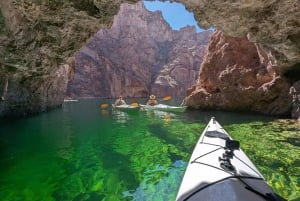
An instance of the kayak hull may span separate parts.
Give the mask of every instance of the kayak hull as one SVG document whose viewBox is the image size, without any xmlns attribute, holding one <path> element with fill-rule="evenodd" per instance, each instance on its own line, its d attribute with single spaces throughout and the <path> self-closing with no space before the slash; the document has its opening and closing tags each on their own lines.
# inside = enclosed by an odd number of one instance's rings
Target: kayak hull
<svg viewBox="0 0 300 201">
<path fill-rule="evenodd" d="M 156 110 L 168 112 L 182 113 L 186 111 L 187 106 L 171 106 L 163 104 L 160 104 L 152 106 L 148 105 L 141 105 L 141 109 L 142 108 L 146 110 Z"/>
<path fill-rule="evenodd" d="M 127 105 L 127 104 L 117 106 L 113 104 L 112 105 L 113 109 L 121 111 L 130 112 L 138 112 L 140 109 L 140 107 L 138 106 Z"/>
<path fill-rule="evenodd" d="M 275 195 L 272 190 L 267 184 L 264 178 L 255 166 L 242 150 L 239 147 L 239 143 L 233 140 L 229 135 L 213 117 L 204 130 L 195 147 L 182 180 L 177 196 L 176 201 L 194 201 L 198 200 L 213 201 L 264 201 L 267 199 L 263 196 L 271 196 Z M 232 157 L 227 157 L 232 153 L 233 153 Z"/>
</svg>

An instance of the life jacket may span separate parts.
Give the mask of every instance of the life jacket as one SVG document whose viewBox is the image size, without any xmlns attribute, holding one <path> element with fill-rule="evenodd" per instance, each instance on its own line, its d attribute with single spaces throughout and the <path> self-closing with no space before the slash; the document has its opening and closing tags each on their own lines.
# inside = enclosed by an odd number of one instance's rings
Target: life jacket
<svg viewBox="0 0 300 201">
<path fill-rule="evenodd" d="M 158 104 L 156 100 L 155 99 L 151 99 L 148 101 L 148 105 L 153 105 L 151 106 L 156 105 Z"/>
<path fill-rule="evenodd" d="M 121 105 L 125 104 L 125 101 L 123 100 L 118 99 L 116 103 L 116 105 Z"/>
</svg>

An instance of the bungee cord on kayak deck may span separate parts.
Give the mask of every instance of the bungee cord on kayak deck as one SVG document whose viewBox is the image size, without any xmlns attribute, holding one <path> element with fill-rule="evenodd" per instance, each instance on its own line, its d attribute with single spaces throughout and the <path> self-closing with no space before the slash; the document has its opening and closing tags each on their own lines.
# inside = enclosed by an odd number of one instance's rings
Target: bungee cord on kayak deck
<svg viewBox="0 0 300 201">
<path fill-rule="evenodd" d="M 214 201 L 216 200 L 221 201 L 225 200 L 238 201 L 242 200 L 246 201 L 250 201 L 254 200 L 259 201 L 285 201 L 285 199 L 279 196 L 269 187 L 264 178 L 241 149 L 240 148 L 240 142 L 232 139 L 229 135 L 213 117 L 210 121 L 202 133 L 195 147 L 189 162 L 177 195 L 176 201 L 186 201 L 199 200 Z"/>
<path fill-rule="evenodd" d="M 227 149 L 226 145 L 225 147 L 215 144 L 208 144 L 214 146 L 218 146 L 220 147 L 216 149 L 206 153 L 194 159 L 191 163 L 196 163 L 201 165 L 205 165 L 227 173 L 231 175 L 231 176 L 225 178 L 217 181 L 213 183 L 211 183 L 201 187 L 201 188 L 196 190 L 195 193 L 200 191 L 212 185 L 231 178 L 235 178 L 237 179 L 244 184 L 246 189 L 262 197 L 268 201 L 280 201 L 272 194 L 274 193 L 269 193 L 263 194 L 260 192 L 256 190 L 243 180 L 244 179 L 256 179 L 263 180 L 263 179 L 255 170 L 242 160 L 238 157 L 234 155 L 233 150 L 231 150 L 230 154 L 237 159 L 250 168 L 254 172 L 259 176 L 257 177 L 252 177 L 242 176 L 238 175 L 236 171 L 231 171 L 225 168 L 220 165 L 222 168 L 211 165 L 206 163 L 196 161 L 202 157 L 203 157 L 219 150 L 222 149 L 226 150 Z M 227 143 L 227 140 L 233 141 L 235 140 L 230 140 L 228 137 L 224 138 L 223 137 L 222 133 L 218 132 L 205 132 L 210 134 L 207 136 L 205 133 L 205 137 L 211 137 L 213 133 L 214 138 L 216 133 L 221 139 L 225 139 Z M 194 195 L 194 193 L 192 193 L 186 200 Z M 203 143 L 205 142 L 200 142 Z M 209 143 L 204 143 L 207 144 Z M 219 160 L 220 162 L 220 157 Z"/>
</svg>

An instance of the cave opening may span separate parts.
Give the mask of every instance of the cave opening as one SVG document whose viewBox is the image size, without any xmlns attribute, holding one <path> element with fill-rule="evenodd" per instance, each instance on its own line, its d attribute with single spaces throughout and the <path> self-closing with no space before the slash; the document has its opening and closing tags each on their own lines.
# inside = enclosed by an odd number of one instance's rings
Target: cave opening
<svg viewBox="0 0 300 201">
<path fill-rule="evenodd" d="M 114 16 L 114 20 L 109 28 L 100 29 L 75 55 L 75 74 L 74 79 L 69 82 L 66 97 L 74 99 L 82 96 L 86 97 L 109 98 L 118 97 L 121 93 L 123 97 L 144 97 L 154 93 L 159 96 L 167 94 L 176 97 L 180 97 L 185 96 L 185 91 L 195 83 L 205 50 L 214 29 L 205 30 L 198 26 L 193 13 L 188 11 L 182 3 L 167 1 L 140 1 L 134 4 L 128 3 L 122 3 L 118 13 Z"/>
<path fill-rule="evenodd" d="M 153 12 L 157 11 L 161 11 L 164 18 L 169 24 L 172 28 L 174 30 L 179 30 L 184 27 L 188 25 L 190 26 L 194 26 L 196 28 L 197 32 L 201 32 L 204 31 L 198 24 L 196 21 L 193 13 L 187 10 L 183 4 L 178 2 L 164 1 L 164 2 L 157 0 L 153 1 L 149 1 L 145 0 L 143 2 L 147 10 Z"/>
</svg>

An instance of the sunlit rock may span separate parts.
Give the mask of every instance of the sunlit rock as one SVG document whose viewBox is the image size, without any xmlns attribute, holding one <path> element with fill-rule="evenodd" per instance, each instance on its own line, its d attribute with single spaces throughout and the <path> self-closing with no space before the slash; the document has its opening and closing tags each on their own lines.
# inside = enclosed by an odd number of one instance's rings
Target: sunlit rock
<svg viewBox="0 0 300 201">
<path fill-rule="evenodd" d="M 218 109 L 236 111 L 249 111 L 275 115 L 285 114 L 289 111 L 291 104 L 288 94 L 289 92 L 289 83 L 277 73 L 272 65 L 269 65 L 269 61 L 257 51 L 258 47 L 253 43 L 249 42 L 247 38 L 238 38 L 227 36 L 222 32 L 216 31 L 213 35 L 209 44 L 208 49 L 201 67 L 199 79 L 193 88 L 189 90 L 189 94 L 183 103 L 193 108 L 201 108 Z"/>
</svg>

